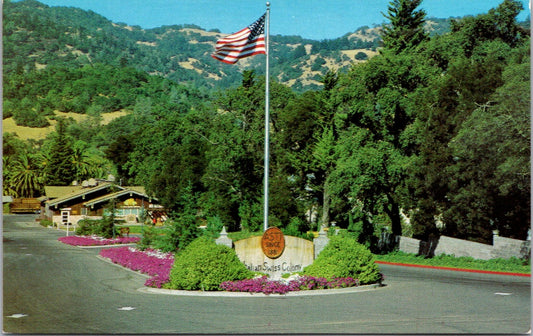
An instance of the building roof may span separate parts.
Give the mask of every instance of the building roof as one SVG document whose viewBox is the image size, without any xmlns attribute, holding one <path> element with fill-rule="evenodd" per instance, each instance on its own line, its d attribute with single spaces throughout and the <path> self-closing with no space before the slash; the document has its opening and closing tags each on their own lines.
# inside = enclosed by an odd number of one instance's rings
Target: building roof
<svg viewBox="0 0 533 336">
<path fill-rule="evenodd" d="M 92 205 L 129 193 L 134 193 L 141 196 L 148 197 L 145 192 L 145 188 L 141 186 L 121 186 L 108 182 L 104 182 L 92 187 L 74 186 L 45 186 L 45 192 L 47 200 L 46 203 L 50 206 L 58 205 L 76 198 L 89 194 L 93 192 L 112 187 L 118 188 L 118 190 L 88 201 L 83 204 L 88 205 Z"/>
<path fill-rule="evenodd" d="M 139 195 L 139 196 L 148 198 L 150 197 L 143 192 L 139 192 L 135 190 L 131 189 L 131 187 L 126 187 L 127 189 L 117 191 L 117 192 L 112 193 L 93 199 L 84 203 L 85 206 L 90 206 L 116 198 L 125 195 L 129 194 L 131 196 L 134 194 Z M 141 187 L 137 187 L 143 189 L 145 189 Z"/>
<path fill-rule="evenodd" d="M 59 204 L 87 194 L 113 186 L 114 185 L 108 182 L 103 183 L 93 187 L 70 186 L 73 187 L 78 187 L 80 188 L 63 189 L 64 195 L 56 194 L 56 198 L 46 201 L 50 206 Z M 52 189 L 52 192 L 57 192 L 62 190 L 56 189 Z M 123 188 L 118 186 L 116 187 Z M 46 193 L 46 186 L 45 191 Z"/>
<path fill-rule="evenodd" d="M 123 188 L 128 190 L 132 190 L 137 192 L 139 193 L 146 194 L 145 188 L 142 186 L 124 186 Z"/>
<path fill-rule="evenodd" d="M 67 186 L 45 186 L 44 188 L 46 197 L 51 200 L 56 198 L 63 197 L 67 195 L 72 194 L 79 191 L 83 188 L 81 185 L 71 185 Z"/>
</svg>

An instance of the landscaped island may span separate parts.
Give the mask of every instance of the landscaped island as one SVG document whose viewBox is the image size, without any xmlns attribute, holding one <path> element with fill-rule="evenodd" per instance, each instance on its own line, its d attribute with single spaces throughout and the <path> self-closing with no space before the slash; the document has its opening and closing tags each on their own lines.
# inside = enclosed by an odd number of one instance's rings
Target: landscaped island
<svg viewBox="0 0 533 336">
<path fill-rule="evenodd" d="M 334 237 L 311 266 L 305 268 L 302 272 L 285 274 L 283 279 L 273 280 L 258 272 L 252 272 L 240 261 L 234 250 L 226 246 L 216 244 L 212 238 L 201 236 L 177 253 L 163 252 L 154 249 L 129 246 L 113 247 L 100 251 L 100 256 L 129 269 L 152 276 L 145 282 L 145 286 L 170 289 L 213 291 L 227 291 L 272 294 L 284 294 L 291 291 L 343 288 L 381 282 L 382 276 L 370 251 L 350 237 Z M 125 238 L 107 239 L 97 239 L 93 237 L 73 236 L 58 238 L 62 242 L 72 245 L 88 246 L 88 241 L 93 241 L 94 245 L 99 242 L 112 241 L 118 244 L 121 239 L 124 244 L 130 241 Z"/>
</svg>

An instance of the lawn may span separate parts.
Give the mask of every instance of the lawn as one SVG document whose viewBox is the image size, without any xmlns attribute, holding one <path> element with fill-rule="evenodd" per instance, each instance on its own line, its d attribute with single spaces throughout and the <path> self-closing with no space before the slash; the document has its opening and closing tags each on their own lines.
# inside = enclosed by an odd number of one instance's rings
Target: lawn
<svg viewBox="0 0 533 336">
<path fill-rule="evenodd" d="M 163 226 L 157 227 L 159 226 L 145 225 L 144 226 L 138 225 L 129 226 L 125 225 L 116 225 L 117 228 L 126 227 L 128 227 L 130 230 L 130 234 L 141 234 L 144 229 L 145 231 L 148 227 L 149 228 L 153 230 L 158 230 L 162 231 L 164 228 Z"/>
<path fill-rule="evenodd" d="M 466 269 L 499 272 L 522 273 L 531 274 L 531 266 L 529 262 L 518 258 L 502 259 L 481 260 L 468 257 L 456 257 L 448 255 L 441 255 L 430 258 L 425 258 L 422 256 L 417 256 L 414 254 L 403 253 L 398 251 L 383 255 L 375 255 L 375 260 L 379 261 L 432 266 L 441 267 L 459 268 Z"/>
</svg>

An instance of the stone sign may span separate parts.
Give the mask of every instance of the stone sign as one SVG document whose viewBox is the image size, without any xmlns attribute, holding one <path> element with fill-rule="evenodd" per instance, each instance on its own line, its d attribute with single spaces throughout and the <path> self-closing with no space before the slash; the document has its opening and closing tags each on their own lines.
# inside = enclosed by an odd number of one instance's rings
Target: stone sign
<svg viewBox="0 0 533 336">
<path fill-rule="evenodd" d="M 262 237 L 261 242 L 261 246 L 264 254 L 271 259 L 275 259 L 282 255 L 285 247 L 285 243 L 284 236 L 282 232 L 279 228 L 275 227 L 271 227 L 265 231 Z"/>
<path fill-rule="evenodd" d="M 281 254 L 274 258 L 269 257 L 263 250 L 263 242 L 269 242 L 273 245 L 277 242 L 281 243 L 277 234 L 273 239 L 269 234 L 268 238 L 263 240 L 264 236 L 258 236 L 240 240 L 234 242 L 235 251 L 240 260 L 252 271 L 266 273 L 273 279 L 280 279 L 282 274 L 302 271 L 304 268 L 312 263 L 314 259 L 314 247 L 313 242 L 302 238 L 281 235 L 284 245 Z M 279 246 L 271 246 L 274 251 Z"/>
</svg>

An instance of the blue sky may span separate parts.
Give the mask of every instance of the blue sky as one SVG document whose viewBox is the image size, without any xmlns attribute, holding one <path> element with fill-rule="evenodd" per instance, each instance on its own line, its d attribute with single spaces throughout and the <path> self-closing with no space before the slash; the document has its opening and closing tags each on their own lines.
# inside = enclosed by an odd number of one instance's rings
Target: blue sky
<svg viewBox="0 0 533 336">
<path fill-rule="evenodd" d="M 266 1 L 259 0 L 109 0 L 39 0 L 50 6 L 71 6 L 93 11 L 114 22 L 121 22 L 131 25 L 138 25 L 145 29 L 176 24 L 195 24 L 207 30 L 217 28 L 224 33 L 233 33 L 250 24 L 263 14 L 266 8 Z M 317 40 L 337 38 L 362 26 L 370 26 L 383 23 L 385 19 L 382 14 L 386 12 L 390 0 L 270 0 L 271 6 L 270 29 L 271 34 L 296 35 Z M 428 17 L 444 18 L 485 13 L 491 8 L 497 7 L 503 0 L 424 0 L 420 7 L 426 11 Z M 529 0 L 521 0 L 525 9 L 519 16 L 520 21 L 526 19 L 529 14 Z"/>
</svg>

